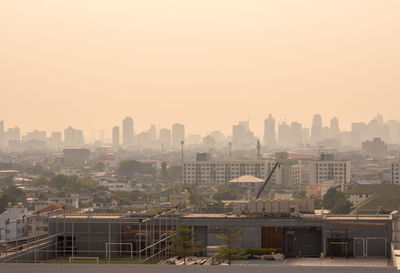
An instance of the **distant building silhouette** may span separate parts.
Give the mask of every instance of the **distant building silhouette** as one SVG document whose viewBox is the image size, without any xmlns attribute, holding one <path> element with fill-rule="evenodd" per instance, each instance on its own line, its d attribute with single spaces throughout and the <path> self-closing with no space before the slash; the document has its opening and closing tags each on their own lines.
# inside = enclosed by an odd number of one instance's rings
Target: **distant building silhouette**
<svg viewBox="0 0 400 273">
<path fill-rule="evenodd" d="M 77 130 L 73 128 L 71 126 L 64 130 L 64 146 L 67 147 L 79 147 L 83 145 L 84 143 L 84 138 L 82 130 Z"/>
<path fill-rule="evenodd" d="M 172 143 L 175 147 L 176 146 L 180 145 L 181 141 L 184 141 L 185 139 L 185 127 L 183 124 L 175 123 L 172 127 Z"/>
<path fill-rule="evenodd" d="M 171 130 L 164 128 L 159 130 L 159 140 L 161 144 L 167 147 L 171 145 Z"/>
<path fill-rule="evenodd" d="M 275 144 L 276 140 L 275 125 L 275 120 L 272 116 L 271 113 L 268 118 L 264 120 L 264 133 L 263 142 L 266 144 L 271 145 Z"/>
<path fill-rule="evenodd" d="M 134 141 L 134 123 L 132 118 L 131 117 L 127 117 L 123 120 L 122 125 L 122 143 L 124 146 L 128 146 L 133 145 Z"/>
<path fill-rule="evenodd" d="M 114 126 L 112 130 L 112 144 L 114 147 L 118 147 L 120 144 L 120 127 L 118 126 Z"/>
<path fill-rule="evenodd" d="M 314 145 L 318 144 L 318 142 L 322 140 L 322 119 L 320 115 L 318 114 L 313 117 L 313 121 L 311 131 L 311 143 Z"/>
</svg>

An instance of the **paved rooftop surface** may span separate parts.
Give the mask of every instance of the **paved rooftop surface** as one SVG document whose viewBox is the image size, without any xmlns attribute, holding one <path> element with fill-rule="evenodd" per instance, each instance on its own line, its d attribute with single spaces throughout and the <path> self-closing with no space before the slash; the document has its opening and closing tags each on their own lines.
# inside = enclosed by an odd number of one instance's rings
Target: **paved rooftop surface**
<svg viewBox="0 0 400 273">
<path fill-rule="evenodd" d="M 52 264 L 0 264 L 0 272 L 14 273 L 41 273 L 48 272 L 65 273 L 69 272 L 78 273 L 126 273 L 130 272 L 151 273 L 184 273 L 189 272 L 198 273 L 212 273 L 227 272 L 231 273 L 256 272 L 272 272 L 290 273 L 299 272 L 304 273 L 308 272 L 315 273 L 352 273 L 387 272 L 397 272 L 393 267 L 325 267 L 315 266 L 311 267 L 293 266 L 254 266 L 250 265 L 246 266 L 235 265 L 229 266 L 182 266 L 170 265 L 166 266 L 150 265 L 88 265 Z"/>
</svg>

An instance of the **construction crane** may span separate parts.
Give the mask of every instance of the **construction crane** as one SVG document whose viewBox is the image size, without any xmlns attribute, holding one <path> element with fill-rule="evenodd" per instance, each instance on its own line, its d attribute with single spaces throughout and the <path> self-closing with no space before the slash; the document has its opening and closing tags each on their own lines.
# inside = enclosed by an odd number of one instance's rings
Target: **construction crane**
<svg viewBox="0 0 400 273">
<path fill-rule="evenodd" d="M 280 163 L 281 162 L 277 161 L 273 168 L 264 182 L 260 189 L 259 189 L 255 198 L 257 200 L 260 196 L 265 187 L 268 183 L 272 177 L 272 176 L 274 173 L 277 167 L 280 167 Z"/>
</svg>

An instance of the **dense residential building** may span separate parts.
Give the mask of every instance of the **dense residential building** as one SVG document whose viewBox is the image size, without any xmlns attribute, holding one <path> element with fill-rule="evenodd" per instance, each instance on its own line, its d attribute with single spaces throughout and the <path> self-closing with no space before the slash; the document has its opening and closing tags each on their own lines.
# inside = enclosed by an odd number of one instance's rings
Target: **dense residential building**
<svg viewBox="0 0 400 273">
<path fill-rule="evenodd" d="M 392 162 L 391 167 L 391 183 L 394 184 L 400 184 L 399 172 L 400 168 L 400 160 L 399 160 L 395 162 Z"/>
<path fill-rule="evenodd" d="M 172 127 L 172 144 L 175 145 L 175 146 L 180 145 L 181 141 L 185 141 L 185 127 L 183 124 L 175 123 Z"/>
<path fill-rule="evenodd" d="M 262 160 L 222 161 L 206 160 L 208 161 L 190 161 L 184 163 L 184 180 L 185 184 L 193 184 L 216 183 L 224 183 L 241 176 L 246 175 L 251 175 L 264 180 L 272 168 L 272 161 Z"/>
<path fill-rule="evenodd" d="M 133 145 L 134 139 L 134 122 L 132 118 L 131 117 L 127 117 L 123 120 L 122 127 L 122 143 L 124 146 L 128 146 Z"/>
<path fill-rule="evenodd" d="M 267 176 L 271 171 L 276 161 L 268 160 L 260 160 L 216 161 L 210 160 L 208 161 L 199 161 L 185 162 L 184 167 L 184 181 L 188 184 L 225 183 L 243 176 L 253 176 L 262 180 L 265 180 Z M 271 184 L 281 185 L 284 188 L 292 189 L 300 187 L 301 181 L 301 169 L 298 164 L 284 163 L 276 170 L 271 179 Z"/>
<path fill-rule="evenodd" d="M 73 162 L 75 163 L 80 162 L 84 162 L 90 159 L 90 151 L 87 149 L 65 149 L 63 150 L 64 158 L 65 162 Z"/>
<path fill-rule="evenodd" d="M 114 147 L 118 147 L 120 144 L 120 131 L 119 126 L 114 126 L 112 130 L 112 144 Z"/>
<path fill-rule="evenodd" d="M 362 151 L 369 157 L 380 160 L 384 158 L 386 154 L 387 150 L 387 146 L 384 141 L 381 140 L 381 138 L 374 138 L 373 141 L 366 141 L 362 142 Z"/>
<path fill-rule="evenodd" d="M 350 171 L 351 165 L 350 161 L 346 160 L 335 160 L 333 155 L 322 154 L 320 160 L 315 160 L 310 163 L 310 185 L 318 185 L 323 184 L 328 182 L 343 186 L 348 184 L 351 179 Z"/>
</svg>

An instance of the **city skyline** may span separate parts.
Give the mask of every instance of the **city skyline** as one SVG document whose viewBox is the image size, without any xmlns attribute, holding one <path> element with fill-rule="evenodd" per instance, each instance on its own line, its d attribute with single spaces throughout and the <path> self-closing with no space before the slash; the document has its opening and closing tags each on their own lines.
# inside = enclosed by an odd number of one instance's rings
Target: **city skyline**
<svg viewBox="0 0 400 273">
<path fill-rule="evenodd" d="M 285 123 L 290 125 L 292 122 L 299 123 L 304 127 L 311 130 L 312 126 L 312 120 L 315 114 L 311 116 L 309 122 L 303 122 L 299 120 L 291 120 L 285 119 L 281 120 L 273 114 L 270 113 L 263 118 L 257 118 L 257 120 L 262 119 L 260 124 L 252 122 L 252 118 L 235 120 L 230 124 L 222 127 L 211 128 L 201 131 L 194 131 L 186 128 L 190 128 L 191 122 L 186 124 L 182 122 L 172 122 L 166 125 L 161 125 L 151 121 L 148 124 L 138 123 L 142 125 L 137 127 L 137 119 L 134 119 L 133 116 L 126 115 L 125 118 L 128 117 L 133 118 L 134 124 L 134 133 L 135 135 L 148 130 L 150 125 L 155 125 L 157 130 L 157 137 L 161 129 L 172 129 L 173 124 L 183 124 L 188 133 L 186 135 L 194 134 L 197 135 L 205 136 L 214 131 L 219 131 L 227 136 L 232 135 L 232 126 L 236 123 L 242 121 L 249 121 L 249 126 L 252 132 L 262 141 L 265 133 L 264 128 L 264 122 L 270 115 L 275 121 L 275 136 L 277 139 L 279 125 Z M 47 128 L 43 126 L 35 127 L 27 126 L 29 127 L 23 127 L 16 124 L 11 124 L 5 117 L 0 117 L 0 121 L 3 121 L 4 130 L 16 128 L 20 129 L 20 134 L 23 135 L 36 130 L 45 131 L 49 133 L 62 131 L 67 128 L 70 127 L 76 128 L 83 131 L 85 137 L 92 138 L 94 131 L 97 139 L 105 130 L 105 137 L 111 140 L 112 138 L 112 130 L 114 126 L 119 126 L 121 131 L 120 134 L 122 137 L 123 117 L 118 121 L 110 123 L 110 126 L 97 128 L 82 128 L 70 122 L 64 127 L 55 127 L 55 129 Z M 352 123 L 366 123 L 366 124 L 378 116 L 383 116 L 385 122 L 392 120 L 400 123 L 400 119 L 391 119 L 378 113 L 365 120 L 348 120 L 348 126 L 343 126 L 343 122 L 337 116 L 327 117 L 324 120 L 324 116 L 320 115 L 322 118 L 322 127 L 331 127 L 331 120 L 335 118 L 339 120 L 339 128 L 341 132 L 346 131 L 351 131 L 351 127 Z M 227 131 L 220 129 L 226 127 L 228 127 Z"/>
<path fill-rule="evenodd" d="M 398 14 L 400 2 L 396 1 L 345 1 L 308 1 L 302 4 L 267 1 L 256 1 L 252 5 L 242 2 L 202 0 L 190 3 L 182 0 L 172 6 L 160 0 L 137 2 L 120 2 L 117 6 L 114 2 L 89 0 L 82 2 L 47 1 L 41 6 L 28 1 L 1 1 L 0 6 L 0 23 L 2 32 L 0 47 L 0 118 L 29 131 L 33 129 L 60 130 L 70 125 L 87 131 L 104 129 L 108 135 L 115 122 L 128 115 L 134 118 L 137 131 L 142 131 L 153 123 L 163 128 L 177 122 L 185 124 L 189 132 L 204 133 L 205 128 L 219 129 L 227 134 L 235 122 L 249 118 L 256 135 L 262 135 L 264 118 L 271 112 L 278 121 L 298 121 L 310 128 L 313 113 L 319 113 L 325 121 L 335 115 L 340 120 L 342 129 L 350 129 L 350 121 L 366 121 L 379 112 L 388 118 L 399 119 L 398 106 L 400 47 L 400 29 Z"/>
</svg>

